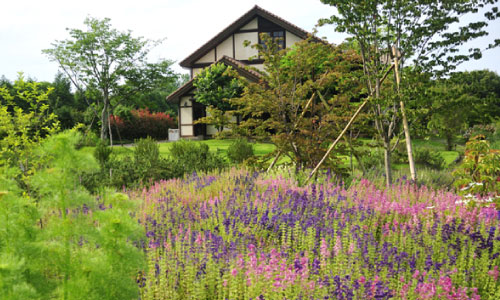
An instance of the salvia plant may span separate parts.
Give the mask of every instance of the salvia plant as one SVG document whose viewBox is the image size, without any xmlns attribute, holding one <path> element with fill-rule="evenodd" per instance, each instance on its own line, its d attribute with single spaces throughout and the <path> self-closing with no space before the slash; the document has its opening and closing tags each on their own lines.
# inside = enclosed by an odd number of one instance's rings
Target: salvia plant
<svg viewBox="0 0 500 300">
<path fill-rule="evenodd" d="M 499 265 L 500 261 L 500 212 L 494 206 L 470 207 L 464 204 L 461 197 L 452 193 L 432 190 L 401 180 L 390 189 L 381 189 L 367 180 L 360 180 L 347 188 L 335 183 L 324 173 L 321 182 L 301 187 L 292 179 L 278 175 L 263 175 L 234 169 L 224 173 L 201 175 L 195 173 L 185 178 L 161 182 L 131 196 L 142 200 L 138 217 L 146 232 L 147 240 L 142 246 L 146 254 L 148 267 L 137 278 L 141 299 L 500 299 Z"/>
</svg>

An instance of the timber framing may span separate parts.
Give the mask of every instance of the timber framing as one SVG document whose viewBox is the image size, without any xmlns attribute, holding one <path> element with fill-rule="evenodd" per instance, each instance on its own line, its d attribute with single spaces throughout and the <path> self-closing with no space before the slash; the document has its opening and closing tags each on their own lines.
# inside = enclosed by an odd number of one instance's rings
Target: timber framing
<svg viewBox="0 0 500 300">
<path fill-rule="evenodd" d="M 302 39 L 305 39 L 311 34 L 306 31 L 279 17 L 263 9 L 256 5 L 241 17 L 235 21 L 214 37 L 182 61 L 180 62 L 180 66 L 187 68 L 193 68 L 196 61 L 197 61 L 204 56 L 210 51 L 215 48 L 221 43 L 228 38 L 232 36 L 233 44 L 233 57 L 235 57 L 235 50 L 234 35 L 235 33 L 256 32 L 264 32 L 277 29 L 282 29 L 295 35 Z M 260 23 L 258 29 L 240 29 L 251 21 L 257 17 Z M 275 24 L 271 27 L 265 26 L 269 24 Z M 318 37 L 314 39 L 320 40 Z"/>
<path fill-rule="evenodd" d="M 242 62 L 227 56 L 223 56 L 222 58 L 217 61 L 213 63 L 209 63 L 205 66 L 208 66 L 214 64 L 221 63 L 234 68 L 238 73 L 241 76 L 252 82 L 257 82 L 263 77 L 260 73 L 253 69 L 248 65 Z M 171 94 L 167 97 L 167 101 L 170 102 L 175 103 L 179 102 L 180 98 L 184 96 L 190 96 L 194 95 L 192 92 L 195 88 L 193 84 L 195 79 L 191 79 L 186 83 Z"/>
</svg>

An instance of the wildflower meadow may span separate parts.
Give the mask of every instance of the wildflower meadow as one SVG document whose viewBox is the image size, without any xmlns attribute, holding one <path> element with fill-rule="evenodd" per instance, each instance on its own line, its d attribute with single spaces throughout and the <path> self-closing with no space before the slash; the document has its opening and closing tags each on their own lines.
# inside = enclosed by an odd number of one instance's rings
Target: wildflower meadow
<svg viewBox="0 0 500 300">
<path fill-rule="evenodd" d="M 149 267 L 138 275 L 137 282 L 140 288 L 140 299 L 500 299 L 499 267 L 500 263 L 500 212 L 493 206 L 473 207 L 464 203 L 461 197 L 452 193 L 432 190 L 399 180 L 391 189 L 382 189 L 365 180 L 359 180 L 347 188 L 335 183 L 326 173 L 319 182 L 302 187 L 285 175 L 268 175 L 233 169 L 227 172 L 205 175 L 193 174 L 187 178 L 158 182 L 149 188 L 131 195 L 142 202 L 138 215 L 140 223 L 145 227 L 147 239 L 140 245 L 145 251 Z"/>
</svg>

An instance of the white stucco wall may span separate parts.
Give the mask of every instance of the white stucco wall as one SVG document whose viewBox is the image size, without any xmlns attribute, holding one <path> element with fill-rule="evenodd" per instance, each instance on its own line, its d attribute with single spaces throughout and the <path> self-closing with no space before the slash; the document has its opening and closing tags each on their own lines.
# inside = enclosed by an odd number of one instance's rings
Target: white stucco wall
<svg viewBox="0 0 500 300">
<path fill-rule="evenodd" d="M 287 31 L 286 32 L 286 47 L 290 47 L 294 44 L 300 41 L 302 41 L 302 39 L 294 34 Z"/>
<path fill-rule="evenodd" d="M 225 55 L 229 57 L 233 57 L 233 38 L 231 35 L 230 37 L 221 43 L 216 47 L 217 51 L 217 61 Z"/>
<path fill-rule="evenodd" d="M 201 58 L 197 61 L 194 63 L 207 63 L 214 62 L 215 60 L 215 50 L 213 49 L 211 50 Z"/>
<path fill-rule="evenodd" d="M 248 33 L 239 33 L 234 35 L 235 39 L 235 58 L 239 60 L 246 60 L 250 57 L 255 56 L 258 54 L 258 50 L 250 47 L 250 46 L 246 47 L 243 45 L 245 41 L 249 41 L 250 45 L 257 44 L 258 42 L 258 33 L 256 32 L 252 32 Z"/>
<path fill-rule="evenodd" d="M 257 29 L 258 27 L 258 23 L 257 18 L 254 18 L 253 20 L 248 23 L 244 26 L 239 29 L 241 30 L 248 30 Z"/>
<path fill-rule="evenodd" d="M 192 106 L 191 108 L 192 102 L 189 96 L 185 96 L 181 98 L 180 103 L 180 123 L 181 125 L 186 124 L 191 124 L 193 123 L 192 110 Z M 190 107 L 185 107 L 185 106 L 189 106 Z"/>
<path fill-rule="evenodd" d="M 207 135 L 214 135 L 218 132 L 216 128 L 212 125 L 207 125 Z"/>
<path fill-rule="evenodd" d="M 193 136 L 194 132 L 193 130 L 193 126 L 191 125 L 185 125 L 181 126 L 181 131 L 180 135 L 183 136 Z"/>
</svg>

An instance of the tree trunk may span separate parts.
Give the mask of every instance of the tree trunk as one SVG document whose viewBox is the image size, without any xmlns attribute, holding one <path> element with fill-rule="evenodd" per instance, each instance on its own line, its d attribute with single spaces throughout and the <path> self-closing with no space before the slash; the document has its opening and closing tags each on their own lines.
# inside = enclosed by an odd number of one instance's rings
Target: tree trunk
<svg viewBox="0 0 500 300">
<path fill-rule="evenodd" d="M 109 121 L 108 116 L 108 106 L 109 106 L 107 101 L 104 101 L 103 106 L 104 104 L 104 106 L 101 113 L 101 129 L 100 136 L 101 140 L 105 140 L 108 139 L 108 130 L 109 132 L 108 125 Z"/>
<path fill-rule="evenodd" d="M 389 187 L 392 185 L 392 178 L 391 159 L 391 149 L 390 140 L 384 140 L 384 163 L 386 179 L 386 186 Z"/>
<path fill-rule="evenodd" d="M 407 118 L 405 110 L 404 102 L 400 99 L 400 109 L 401 109 L 403 125 L 405 136 L 407 150 L 409 165 L 411 176 L 412 181 L 415 182 L 417 181 L 417 177 L 416 168 L 413 155 L 410 132 Z M 400 97 L 400 86 L 399 65 L 398 52 L 395 46 L 392 48 L 394 59 L 394 63 L 395 67 L 394 71 L 396 79 L 397 89 L 398 96 Z"/>
<path fill-rule="evenodd" d="M 103 91 L 103 108 L 101 114 L 101 135 L 100 133 L 101 140 L 105 140 L 109 138 L 109 94 L 108 92 L 105 88 Z"/>
</svg>

